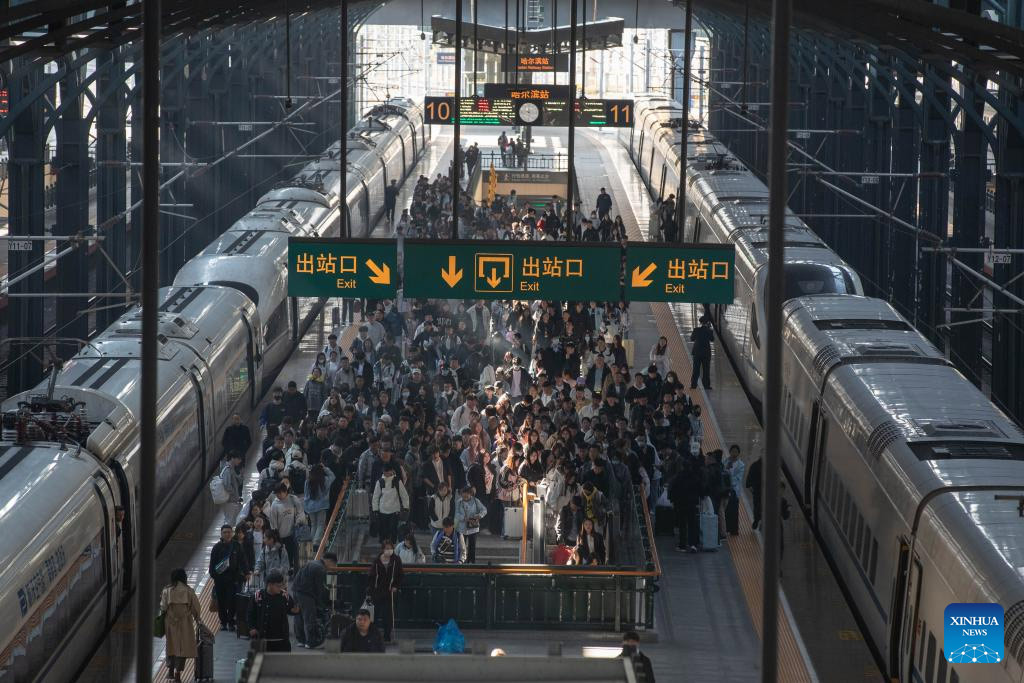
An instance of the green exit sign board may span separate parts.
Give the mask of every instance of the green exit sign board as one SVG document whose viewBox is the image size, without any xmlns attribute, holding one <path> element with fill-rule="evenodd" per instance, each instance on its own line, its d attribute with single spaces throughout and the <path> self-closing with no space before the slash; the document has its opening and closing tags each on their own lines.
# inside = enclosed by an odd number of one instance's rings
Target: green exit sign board
<svg viewBox="0 0 1024 683">
<path fill-rule="evenodd" d="M 544 299 L 570 301 L 618 301 L 621 297 L 619 274 L 621 269 L 621 249 L 615 245 L 608 246 L 567 242 L 469 241 L 404 240 L 404 295 L 412 298 L 498 299 Z"/>
<path fill-rule="evenodd" d="M 288 295 L 294 297 L 319 297 L 390 298 L 395 296 L 398 276 L 396 242 L 392 240 L 367 240 L 312 238 L 289 238 L 289 262 Z"/>
<path fill-rule="evenodd" d="M 734 273 L 735 250 L 733 245 L 652 243 L 647 242 L 629 242 L 626 251 L 626 292 L 628 301 L 657 301 L 718 304 L 732 304 L 734 299 Z"/>
</svg>

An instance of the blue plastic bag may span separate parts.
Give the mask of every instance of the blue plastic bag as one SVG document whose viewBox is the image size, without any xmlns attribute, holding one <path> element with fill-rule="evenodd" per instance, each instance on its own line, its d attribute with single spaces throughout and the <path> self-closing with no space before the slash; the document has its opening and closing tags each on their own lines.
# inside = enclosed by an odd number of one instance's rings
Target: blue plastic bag
<svg viewBox="0 0 1024 683">
<path fill-rule="evenodd" d="M 454 619 L 450 619 L 447 623 L 439 628 L 434 646 L 434 653 L 460 654 L 464 652 L 465 646 L 465 639 Z"/>
</svg>

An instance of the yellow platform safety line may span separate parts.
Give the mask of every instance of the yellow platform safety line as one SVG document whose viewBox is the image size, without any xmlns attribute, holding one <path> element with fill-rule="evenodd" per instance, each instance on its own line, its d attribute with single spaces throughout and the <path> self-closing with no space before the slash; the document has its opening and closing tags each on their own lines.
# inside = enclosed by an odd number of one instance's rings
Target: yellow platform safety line
<svg viewBox="0 0 1024 683">
<path fill-rule="evenodd" d="M 213 594 L 214 583 L 212 578 L 208 578 L 199 596 L 201 622 L 217 636 L 224 634 L 235 636 L 232 632 L 221 632 L 218 613 L 210 610 Z M 346 327 L 344 331 L 339 336 L 338 344 L 341 349 L 347 349 L 357 334 L 359 323 L 353 323 Z M 188 659 L 179 675 L 182 681 L 194 680 L 195 674 L 195 659 Z M 171 680 L 165 657 L 153 678 L 154 682 L 167 681 Z M 327 306 L 325 305 L 323 316 L 327 314 Z M 318 318 L 313 325 L 321 324 Z M 199 495 L 204 495 L 206 491 L 200 491 Z"/>
<path fill-rule="evenodd" d="M 755 533 L 748 531 L 752 522 L 745 506 L 739 505 L 739 522 L 740 536 L 727 536 L 727 543 L 754 626 L 760 639 L 763 633 L 761 608 L 763 588 L 762 563 L 762 550 Z M 780 607 L 778 615 L 779 653 L 779 680 L 789 683 L 811 683 L 812 679 L 798 645 L 790 623 Z M 689 351 L 677 328 L 667 303 L 650 303 L 651 310 L 660 334 L 668 340 L 672 368 L 681 382 L 688 382 L 692 371 L 692 362 Z M 694 403 L 701 406 L 704 426 L 703 448 L 705 452 L 717 449 L 725 450 L 724 440 L 712 408 L 703 389 L 689 390 L 689 394 Z M 720 354 L 718 362 L 728 362 Z"/>
</svg>

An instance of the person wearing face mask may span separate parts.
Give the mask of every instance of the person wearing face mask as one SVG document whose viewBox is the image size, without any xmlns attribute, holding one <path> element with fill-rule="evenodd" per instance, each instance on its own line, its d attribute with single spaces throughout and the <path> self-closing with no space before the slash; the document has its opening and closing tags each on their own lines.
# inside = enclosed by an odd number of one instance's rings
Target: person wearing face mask
<svg viewBox="0 0 1024 683">
<path fill-rule="evenodd" d="M 284 455 L 281 454 L 270 461 L 267 467 L 261 471 L 258 488 L 261 492 L 265 492 L 268 496 L 271 495 L 281 481 L 285 467 L 285 462 Z"/>
<path fill-rule="evenodd" d="M 272 389 L 272 399 L 270 403 L 266 404 L 261 412 L 259 422 L 261 427 L 268 428 L 272 426 L 276 427 L 280 425 L 284 416 L 283 393 L 279 386 Z"/>
<path fill-rule="evenodd" d="M 630 659 L 633 665 L 637 681 L 647 683 L 655 683 L 655 679 L 652 664 L 650 660 L 645 654 L 640 651 L 639 644 L 639 634 L 633 631 L 629 631 L 624 634 L 623 639 L 623 649 L 619 657 Z"/>
<path fill-rule="evenodd" d="M 375 622 L 382 631 L 385 642 L 391 642 L 394 619 L 394 595 L 399 589 L 402 581 L 403 563 L 394 550 L 394 543 L 390 540 L 385 540 L 381 545 L 381 551 L 374 561 L 369 570 L 368 581 L 366 593 L 374 605 Z"/>
<path fill-rule="evenodd" d="M 371 505 L 372 511 L 377 516 L 377 525 L 378 537 L 382 544 L 387 540 L 392 541 L 397 537 L 399 518 L 403 512 L 407 513 L 410 508 L 409 498 L 405 486 L 395 472 L 395 466 L 389 463 L 384 466 L 381 478 L 375 482 Z"/>
<path fill-rule="evenodd" d="M 255 565 L 255 573 L 257 580 L 256 586 L 266 585 L 267 576 L 276 571 L 287 577 L 290 573 L 291 565 L 288 551 L 280 542 L 277 532 L 268 528 L 262 531 L 262 548 L 258 553 Z"/>
</svg>

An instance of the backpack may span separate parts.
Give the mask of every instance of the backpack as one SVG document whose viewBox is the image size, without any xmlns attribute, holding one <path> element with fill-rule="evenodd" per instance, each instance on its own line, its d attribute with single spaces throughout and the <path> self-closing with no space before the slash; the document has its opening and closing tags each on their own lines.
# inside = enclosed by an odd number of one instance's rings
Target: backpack
<svg viewBox="0 0 1024 683">
<path fill-rule="evenodd" d="M 229 493 L 224 485 L 219 473 L 209 481 L 209 487 L 214 504 L 220 505 L 228 502 L 230 497 Z"/>
<path fill-rule="evenodd" d="M 260 493 L 264 494 L 268 497 L 275 492 L 273 491 L 282 480 L 276 475 L 264 478 L 261 476 L 259 487 Z"/>
<path fill-rule="evenodd" d="M 291 484 L 291 491 L 304 492 L 307 475 L 307 471 L 303 468 L 289 468 L 288 474 Z"/>
</svg>

